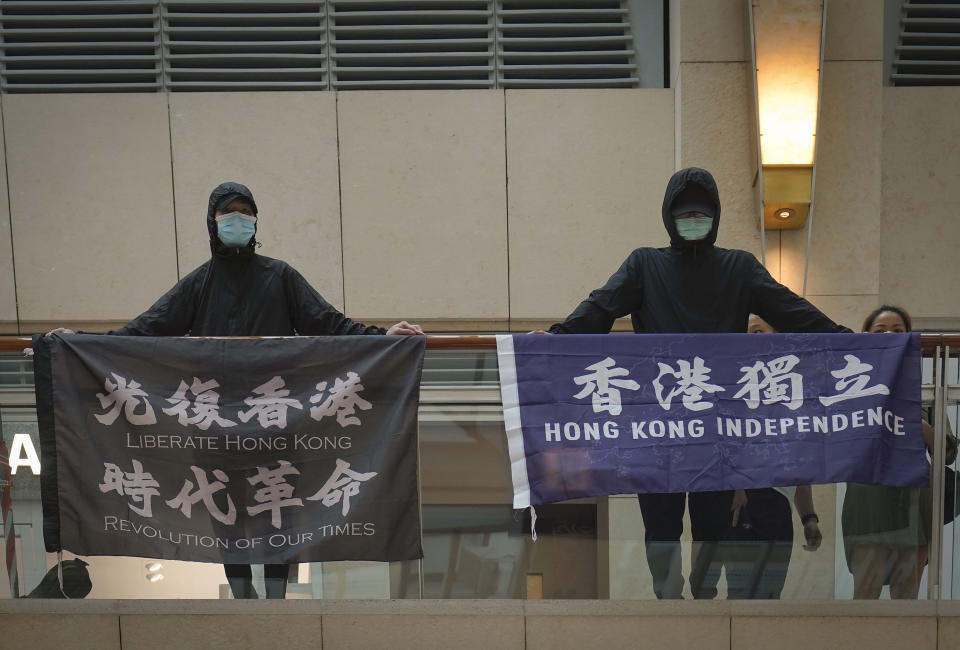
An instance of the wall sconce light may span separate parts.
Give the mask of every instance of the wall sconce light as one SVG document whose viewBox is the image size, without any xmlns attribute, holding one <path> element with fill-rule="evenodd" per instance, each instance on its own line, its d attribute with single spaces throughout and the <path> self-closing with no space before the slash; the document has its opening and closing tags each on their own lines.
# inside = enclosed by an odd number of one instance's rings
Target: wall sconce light
<svg viewBox="0 0 960 650">
<path fill-rule="evenodd" d="M 164 575 L 160 572 L 163 565 L 159 562 L 149 562 L 145 564 L 146 573 L 145 578 L 151 583 L 155 583 L 164 579 Z"/>
<path fill-rule="evenodd" d="M 758 170 L 755 182 L 759 188 L 762 205 L 761 229 L 802 229 L 806 224 L 812 201 L 821 79 L 825 17 L 825 0 L 748 0 L 753 54 L 756 117 L 759 133 Z"/>
</svg>

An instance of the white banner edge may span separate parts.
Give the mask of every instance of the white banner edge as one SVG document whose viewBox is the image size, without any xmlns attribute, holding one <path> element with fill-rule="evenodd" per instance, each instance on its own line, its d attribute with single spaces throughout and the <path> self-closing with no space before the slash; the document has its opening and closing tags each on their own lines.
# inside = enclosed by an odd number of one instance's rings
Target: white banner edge
<svg viewBox="0 0 960 650">
<path fill-rule="evenodd" d="M 520 411 L 516 366 L 514 354 L 513 335 L 496 335 L 497 351 L 500 380 L 500 388 L 504 420 L 504 425 L 509 452 L 514 494 L 513 509 L 522 509 L 530 506 L 530 488 L 527 471 L 526 456 Z"/>
</svg>

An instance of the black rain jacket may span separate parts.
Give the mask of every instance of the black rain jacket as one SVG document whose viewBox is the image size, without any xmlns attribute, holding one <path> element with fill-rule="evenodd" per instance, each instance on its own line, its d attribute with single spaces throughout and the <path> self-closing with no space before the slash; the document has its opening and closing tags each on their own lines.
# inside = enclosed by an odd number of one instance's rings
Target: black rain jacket
<svg viewBox="0 0 960 650">
<path fill-rule="evenodd" d="M 258 255 L 254 252 L 255 238 L 243 249 L 225 247 L 218 238 L 215 217 L 216 206 L 226 199 L 243 198 L 257 210 L 249 188 L 237 183 L 223 183 L 213 190 L 209 200 L 207 220 L 212 256 L 210 260 L 187 275 L 142 314 L 119 329 L 108 333 L 116 335 L 162 336 L 269 336 L 385 334 L 384 329 L 352 321 L 327 302 L 297 271 L 282 261 Z"/>
<path fill-rule="evenodd" d="M 750 252 L 714 247 L 720 218 L 720 202 L 716 183 L 711 174 L 701 168 L 688 168 L 675 173 L 668 182 L 662 208 L 662 220 L 670 236 L 670 246 L 665 248 L 641 248 L 634 250 L 602 288 L 594 290 L 564 321 L 551 326 L 550 333 L 608 333 L 617 318 L 630 314 L 635 333 L 699 333 L 746 332 L 749 313 L 756 313 L 780 332 L 847 332 L 851 331 L 835 323 L 810 303 L 774 280 Z M 715 205 L 715 215 L 711 231 L 705 239 L 693 242 L 682 239 L 677 232 L 671 210 L 672 203 L 688 184 L 697 184 L 711 196 Z"/>
</svg>

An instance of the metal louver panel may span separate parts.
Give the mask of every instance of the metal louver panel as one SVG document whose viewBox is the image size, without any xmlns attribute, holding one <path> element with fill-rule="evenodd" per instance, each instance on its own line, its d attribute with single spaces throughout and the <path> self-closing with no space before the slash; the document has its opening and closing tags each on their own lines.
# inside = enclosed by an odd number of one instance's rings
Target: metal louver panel
<svg viewBox="0 0 960 650">
<path fill-rule="evenodd" d="M 493 14 L 491 3 L 486 0 L 422 0 L 413 2 L 400 0 L 335 0 L 328 2 L 332 43 L 332 86 L 336 89 L 413 88 L 492 88 L 495 82 L 493 64 Z"/>
<path fill-rule="evenodd" d="M 933 0 L 905 2 L 902 7 L 901 30 L 893 64 L 892 84 L 899 86 L 931 86 L 960 85 L 960 2 L 948 2 Z"/>
<path fill-rule="evenodd" d="M 466 88 L 639 87 L 637 59 L 628 0 L 11 0 L 0 0 L 0 92 L 188 91 Z M 656 59 L 660 43 L 651 35 L 642 42 L 644 64 Z"/>
<path fill-rule="evenodd" d="M 498 86 L 505 88 L 559 87 L 635 87 L 639 85 L 629 13 L 625 3 L 618 0 L 501 0 L 498 24 Z"/>
<path fill-rule="evenodd" d="M 171 90 L 220 90 L 326 89 L 328 85 L 326 58 L 326 26 L 323 2 L 278 0 L 271 2 L 248 0 L 166 0 L 162 5 L 162 30 L 165 66 L 165 87 Z"/>
<path fill-rule="evenodd" d="M 69 1 L 3 0 L 0 4 L 0 89 L 5 92 L 124 91 L 146 91 L 159 89 L 161 64 L 156 25 L 160 11 L 156 2 L 131 0 Z"/>
</svg>

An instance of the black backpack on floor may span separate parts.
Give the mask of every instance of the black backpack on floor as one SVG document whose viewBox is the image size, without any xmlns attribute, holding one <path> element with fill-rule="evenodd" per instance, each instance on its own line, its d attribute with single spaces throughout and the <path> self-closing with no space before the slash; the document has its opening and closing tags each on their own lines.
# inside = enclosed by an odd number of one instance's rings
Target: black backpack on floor
<svg viewBox="0 0 960 650">
<path fill-rule="evenodd" d="M 25 598 L 59 598 L 82 599 L 92 590 L 92 584 L 87 568 L 89 564 L 79 559 L 62 561 L 63 587 L 62 593 L 58 577 L 58 569 L 56 565 L 49 570 L 39 584 Z"/>
</svg>

